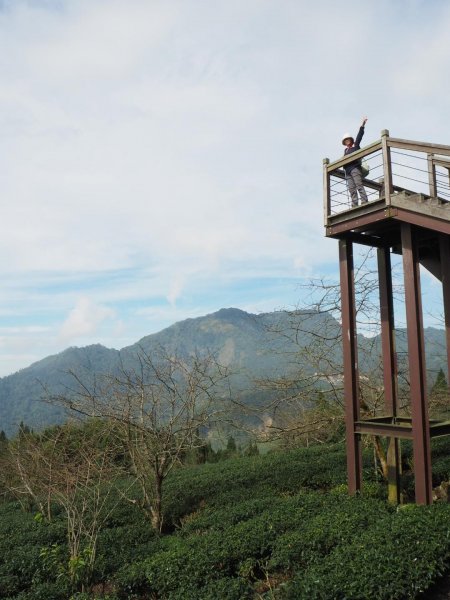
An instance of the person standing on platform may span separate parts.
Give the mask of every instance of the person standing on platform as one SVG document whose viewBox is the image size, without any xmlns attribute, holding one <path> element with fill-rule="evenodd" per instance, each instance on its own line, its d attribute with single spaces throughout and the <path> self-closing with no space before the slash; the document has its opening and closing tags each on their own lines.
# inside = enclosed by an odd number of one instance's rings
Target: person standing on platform
<svg viewBox="0 0 450 600">
<path fill-rule="evenodd" d="M 352 207 L 358 206 L 358 194 L 362 204 L 367 203 L 368 199 L 363 183 L 363 178 L 361 168 L 361 160 L 355 160 L 355 161 L 345 165 L 344 167 L 345 176 L 349 193 L 351 198 Z M 347 155 L 360 149 L 360 145 L 365 129 L 365 125 L 367 121 L 367 117 L 364 117 L 355 140 L 350 133 L 345 133 L 342 138 L 342 143 L 345 147 L 344 155 L 347 156 Z"/>
</svg>

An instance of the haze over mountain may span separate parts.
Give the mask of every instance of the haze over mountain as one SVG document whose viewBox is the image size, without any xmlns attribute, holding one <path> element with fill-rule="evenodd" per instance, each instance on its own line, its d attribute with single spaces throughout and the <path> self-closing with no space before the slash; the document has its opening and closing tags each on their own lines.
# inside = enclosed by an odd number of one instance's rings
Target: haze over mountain
<svg viewBox="0 0 450 600">
<path fill-rule="evenodd" d="M 227 308 L 202 317 L 181 321 L 155 334 L 145 336 L 135 344 L 119 350 L 107 348 L 99 344 L 80 348 L 72 347 L 56 355 L 47 357 L 18 372 L 0 379 L 0 430 L 4 430 L 8 435 L 14 434 L 21 421 L 38 429 L 66 418 L 61 408 L 42 402 L 45 388 L 52 393 L 63 393 L 74 384 L 73 377 L 68 373 L 112 373 L 121 366 L 132 367 L 140 350 L 150 354 L 158 347 L 163 347 L 170 353 L 187 356 L 197 352 L 214 352 L 220 363 L 229 367 L 233 373 L 232 384 L 236 392 L 247 390 L 255 378 L 291 374 L 299 367 L 297 351 L 300 347 L 308 345 L 315 334 L 326 327 L 328 332 L 339 335 L 340 324 L 327 313 L 290 313 L 283 311 L 254 315 L 235 308 Z M 425 332 L 429 369 L 436 370 L 445 365 L 443 354 L 445 339 L 443 331 L 428 328 Z M 300 335 L 294 336 L 293 322 L 307 319 Z M 398 335 L 398 353 L 405 353 L 404 336 Z M 374 361 L 379 351 L 379 345 L 376 339 L 369 342 L 373 348 Z M 333 351 L 339 353 L 335 358 L 339 364 L 340 350 L 339 344 Z M 368 340 L 361 336 L 360 343 L 370 345 Z"/>
</svg>

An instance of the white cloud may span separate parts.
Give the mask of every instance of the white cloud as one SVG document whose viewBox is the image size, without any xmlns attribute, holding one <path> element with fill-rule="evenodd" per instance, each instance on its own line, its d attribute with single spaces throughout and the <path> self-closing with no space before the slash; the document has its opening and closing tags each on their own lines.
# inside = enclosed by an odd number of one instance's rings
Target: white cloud
<svg viewBox="0 0 450 600">
<path fill-rule="evenodd" d="M 63 342 L 68 343 L 79 338 L 85 338 L 96 333 L 100 325 L 107 319 L 112 319 L 115 315 L 115 311 L 108 307 L 94 304 L 89 298 L 83 297 L 78 300 L 75 307 L 70 311 L 69 315 L 62 325 L 60 331 L 59 337 Z"/>
</svg>

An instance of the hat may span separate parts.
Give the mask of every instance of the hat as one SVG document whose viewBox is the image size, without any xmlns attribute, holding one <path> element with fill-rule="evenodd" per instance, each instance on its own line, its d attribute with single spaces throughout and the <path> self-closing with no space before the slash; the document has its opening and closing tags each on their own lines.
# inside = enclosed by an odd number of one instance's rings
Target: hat
<svg viewBox="0 0 450 600">
<path fill-rule="evenodd" d="M 353 143 L 354 141 L 354 137 L 348 132 L 344 134 L 342 138 L 342 143 L 343 145 L 346 139 L 351 139 Z"/>
</svg>

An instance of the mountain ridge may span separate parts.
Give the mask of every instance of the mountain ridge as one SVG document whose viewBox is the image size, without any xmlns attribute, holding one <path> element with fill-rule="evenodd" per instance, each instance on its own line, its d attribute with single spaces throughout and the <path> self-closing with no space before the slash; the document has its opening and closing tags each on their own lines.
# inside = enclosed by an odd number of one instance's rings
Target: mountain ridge
<svg viewBox="0 0 450 600">
<path fill-rule="evenodd" d="M 249 313 L 231 306 L 203 316 L 191 318 L 176 322 L 158 332 L 144 336 L 135 343 L 117 350 L 97 343 L 82 347 L 72 346 L 59 353 L 48 356 L 12 374 L 0 378 L 0 429 L 10 435 L 15 433 L 21 420 L 35 429 L 65 420 L 65 414 L 61 408 L 43 403 L 44 389 L 54 393 L 64 393 L 74 381 L 68 372 L 83 373 L 112 373 L 122 365 L 132 368 L 137 354 L 141 350 L 151 353 L 156 347 L 164 347 L 167 351 L 188 356 L 198 351 L 215 353 L 220 363 L 231 368 L 234 374 L 231 382 L 237 390 L 247 388 L 252 380 L 264 377 L 274 377 L 295 372 L 299 365 L 297 354 L 300 345 L 307 346 L 315 334 L 325 326 L 336 335 L 340 335 L 340 324 L 327 313 L 307 311 L 276 311 L 257 314 Z M 428 353 L 433 370 L 445 366 L 445 361 L 439 360 L 437 348 L 445 347 L 444 330 L 428 329 L 424 331 L 427 339 L 432 340 L 431 349 Z M 307 317 L 307 325 L 302 327 L 297 339 L 290 339 L 290 335 L 280 335 L 276 332 L 292 331 L 293 319 Z M 404 353 L 405 343 L 399 335 L 398 351 Z M 374 340 L 375 354 L 380 352 L 378 341 Z M 364 336 L 360 336 L 363 343 L 368 343 Z M 333 357 L 340 361 L 338 354 Z"/>
</svg>

